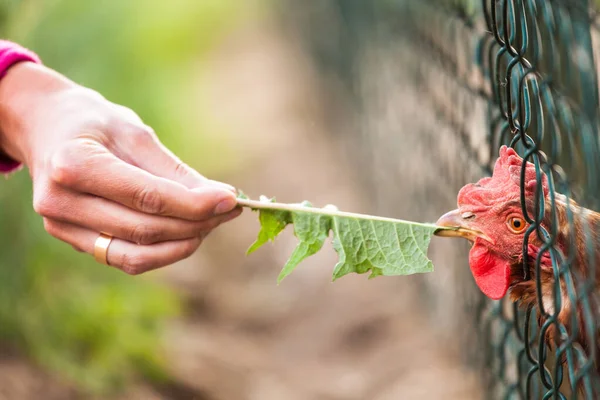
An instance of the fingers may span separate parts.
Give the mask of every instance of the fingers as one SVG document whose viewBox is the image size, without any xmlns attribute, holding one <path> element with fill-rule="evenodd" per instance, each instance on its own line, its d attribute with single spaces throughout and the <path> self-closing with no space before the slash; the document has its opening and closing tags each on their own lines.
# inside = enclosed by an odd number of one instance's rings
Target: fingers
<svg viewBox="0 0 600 400">
<path fill-rule="evenodd" d="M 166 266 L 189 257 L 195 252 L 201 243 L 203 238 L 199 237 L 184 240 L 164 242 L 150 245 L 138 245 L 115 237 L 110 243 L 107 254 L 107 260 L 110 265 L 120 269 L 129 274 L 135 275 Z M 44 218 L 45 229 L 54 237 L 68 243 L 73 247 L 89 254 L 93 254 L 95 242 L 99 234 L 91 230 L 67 223 Z"/>
<path fill-rule="evenodd" d="M 176 217 L 196 221 L 227 213 L 236 207 L 237 203 L 234 192 L 215 185 L 205 185 L 191 190 L 180 183 L 154 175 L 122 160 L 113 155 L 101 144 L 91 139 L 79 138 L 71 142 L 56 153 L 51 162 L 50 181 L 75 191 L 83 192 L 114 201 L 132 209 L 148 214 Z"/>
<path fill-rule="evenodd" d="M 179 240 L 198 237 L 215 228 L 221 224 L 236 217 L 241 213 L 241 209 L 235 209 L 226 214 L 201 221 L 192 221 L 175 218 L 145 214 L 99 197 L 72 192 L 58 187 L 51 192 L 41 193 L 37 192 L 35 197 L 42 197 L 36 203 L 36 211 L 45 218 L 65 222 L 84 227 L 96 232 L 105 232 L 117 237 L 134 243 L 146 245 L 164 241 Z"/>
</svg>

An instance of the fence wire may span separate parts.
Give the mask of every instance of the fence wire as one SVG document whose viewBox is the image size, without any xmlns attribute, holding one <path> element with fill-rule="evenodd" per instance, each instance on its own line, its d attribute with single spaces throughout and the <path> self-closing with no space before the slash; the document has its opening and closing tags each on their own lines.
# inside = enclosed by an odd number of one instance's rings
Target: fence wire
<svg viewBox="0 0 600 400">
<path fill-rule="evenodd" d="M 487 1 L 481 2 L 487 30 L 478 43 L 477 61 L 491 90 L 489 118 L 490 138 L 494 148 L 504 143 L 517 148 L 525 160 L 535 164 L 535 187 L 527 187 L 524 170 L 521 176 L 521 205 L 523 214 L 529 225 L 523 245 L 523 280 L 535 280 L 536 301 L 526 303 L 521 298 L 508 313 L 503 303 L 486 307 L 480 315 L 484 334 L 490 343 L 487 353 L 487 364 L 491 366 L 487 379 L 493 394 L 507 398 L 598 398 L 600 394 L 597 366 L 598 312 L 596 269 L 598 238 L 594 213 L 574 205 L 574 197 L 582 206 L 597 210 L 599 197 L 598 184 L 598 86 L 593 42 L 597 34 L 594 12 L 588 1 L 537 1 L 533 0 Z M 533 259 L 527 253 L 528 244 L 536 240 L 542 243 L 539 255 Z M 512 335 L 513 356 L 508 366 L 507 348 Z M 551 272 L 542 266 L 542 257 L 551 257 Z M 547 177 L 549 193 L 544 196 L 542 175 Z M 516 368 L 516 373 L 509 375 L 510 367 Z"/>
<path fill-rule="evenodd" d="M 467 338 L 461 342 L 469 361 L 480 368 L 488 399 L 600 399 L 600 378 L 598 372 L 599 309 L 597 264 L 600 244 L 598 215 L 594 211 L 600 210 L 600 151 L 598 135 L 598 58 L 600 31 L 598 5 L 590 0 L 400 0 L 361 1 L 335 0 L 291 6 L 296 12 L 305 10 L 303 24 L 311 26 L 304 38 L 326 81 L 336 77 L 344 83 L 341 96 L 351 104 L 352 112 L 345 116 L 344 137 L 365 178 L 365 183 L 384 212 L 403 212 L 402 203 L 413 197 L 420 205 L 416 218 L 433 219 L 449 193 L 455 198 L 458 187 L 491 173 L 501 145 L 513 146 L 526 162 L 534 163 L 535 179 L 521 175 L 521 209 L 528 226 L 523 244 L 522 280 L 534 283 L 531 299 L 492 301 L 477 293 L 475 301 L 468 301 L 470 290 L 461 290 L 466 281 L 472 286 L 472 277 L 464 274 L 465 252 L 446 257 L 448 266 L 454 269 L 453 282 L 445 289 L 424 278 L 424 296 L 435 313 L 434 323 L 441 324 L 444 316 Z M 381 189 L 372 184 L 374 176 L 395 181 L 401 190 Z M 536 257 L 528 253 L 530 243 L 541 247 Z M 414 169 L 413 164 L 423 165 L 424 159 L 428 167 Z M 390 108 L 393 116 L 381 111 Z"/>
</svg>

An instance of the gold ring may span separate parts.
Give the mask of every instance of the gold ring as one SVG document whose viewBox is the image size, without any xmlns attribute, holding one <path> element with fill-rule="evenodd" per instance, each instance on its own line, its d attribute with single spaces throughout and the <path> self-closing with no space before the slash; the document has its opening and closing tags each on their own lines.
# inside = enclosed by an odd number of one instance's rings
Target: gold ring
<svg viewBox="0 0 600 400">
<path fill-rule="evenodd" d="M 107 255 L 108 249 L 113 237 L 109 235 L 101 232 L 99 236 L 96 240 L 94 248 L 94 256 L 96 261 L 102 264 L 109 265 L 107 259 Z"/>
</svg>

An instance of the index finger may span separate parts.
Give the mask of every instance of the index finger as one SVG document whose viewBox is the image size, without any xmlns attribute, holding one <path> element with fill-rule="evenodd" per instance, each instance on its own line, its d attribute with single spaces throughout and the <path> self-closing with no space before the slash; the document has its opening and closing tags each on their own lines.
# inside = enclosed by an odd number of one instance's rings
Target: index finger
<svg viewBox="0 0 600 400">
<path fill-rule="evenodd" d="M 64 148 L 52 159 L 51 179 L 61 185 L 74 190 L 87 193 L 111 200 L 144 213 L 168 216 L 191 220 L 203 220 L 232 210 L 237 204 L 235 194 L 228 190 L 210 184 L 193 189 L 189 189 L 181 183 L 157 176 L 125 162 L 108 151 L 105 147 L 91 139 L 79 139 L 76 144 L 72 144 Z"/>
</svg>

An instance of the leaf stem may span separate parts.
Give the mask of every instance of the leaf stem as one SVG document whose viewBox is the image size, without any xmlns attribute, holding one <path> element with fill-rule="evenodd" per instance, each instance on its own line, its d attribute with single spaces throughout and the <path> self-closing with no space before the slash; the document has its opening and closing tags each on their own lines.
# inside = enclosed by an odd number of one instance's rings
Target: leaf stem
<svg viewBox="0 0 600 400">
<path fill-rule="evenodd" d="M 440 230 L 446 228 L 438 226 L 434 224 L 422 223 L 417 223 L 403 220 L 357 213 L 346 212 L 325 208 L 307 207 L 297 204 L 292 204 L 269 202 L 238 198 L 237 201 L 239 206 L 247 207 L 253 209 L 269 209 L 293 212 L 300 212 L 324 215 L 336 217 L 344 217 L 387 222 L 417 225 L 430 228 L 434 227 Z"/>
</svg>

